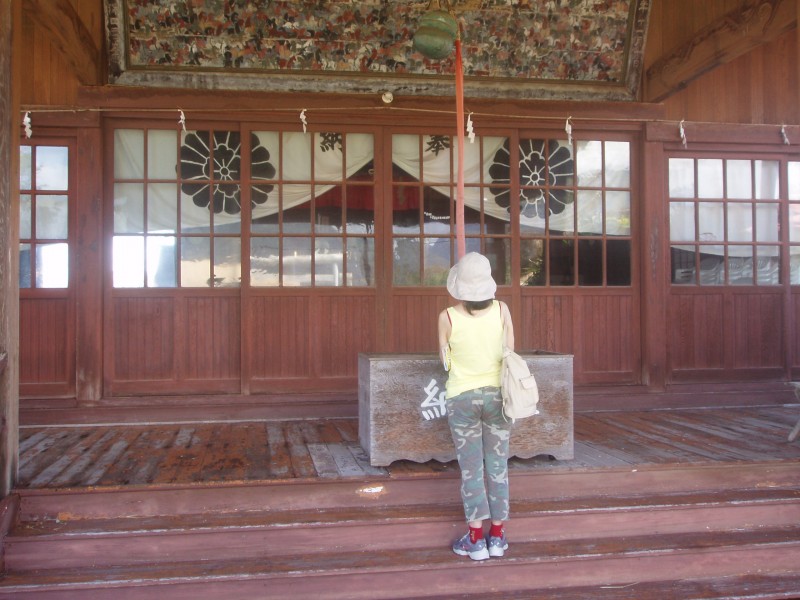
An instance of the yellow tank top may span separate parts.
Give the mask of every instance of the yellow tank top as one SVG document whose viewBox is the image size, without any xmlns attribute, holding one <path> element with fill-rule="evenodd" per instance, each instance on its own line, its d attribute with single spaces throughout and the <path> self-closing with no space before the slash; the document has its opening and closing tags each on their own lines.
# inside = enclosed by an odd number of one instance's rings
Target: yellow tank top
<svg viewBox="0 0 800 600">
<path fill-rule="evenodd" d="M 479 316 L 464 315 L 452 307 L 447 309 L 451 324 L 451 334 L 449 339 L 450 353 L 450 370 L 446 386 L 447 398 L 456 396 L 466 391 L 489 386 L 499 387 L 502 356 L 502 340 L 503 332 L 502 315 L 499 302 L 494 300 L 490 310 Z"/>
</svg>

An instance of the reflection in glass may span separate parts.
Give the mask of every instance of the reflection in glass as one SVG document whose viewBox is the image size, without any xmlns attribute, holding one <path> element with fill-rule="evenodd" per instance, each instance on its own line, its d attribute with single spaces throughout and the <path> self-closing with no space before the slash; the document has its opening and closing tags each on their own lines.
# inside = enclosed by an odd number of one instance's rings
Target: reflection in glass
<svg viewBox="0 0 800 600">
<path fill-rule="evenodd" d="M 279 286 L 280 282 L 279 275 L 280 242 L 278 237 L 270 238 L 251 238 L 250 263 L 250 282 L 252 286 Z"/>
<path fill-rule="evenodd" d="M 147 236 L 146 241 L 146 260 L 147 286 L 167 288 L 177 286 L 177 253 L 176 238 L 172 236 Z"/>
<path fill-rule="evenodd" d="M 689 159 L 669 158 L 669 195 L 673 198 L 690 198 L 694 197 L 694 176 L 694 159 Z"/>
<path fill-rule="evenodd" d="M 779 205 L 776 203 L 758 203 L 756 206 L 756 241 L 763 242 L 779 242 L 779 231 L 780 227 L 779 220 Z"/>
<path fill-rule="evenodd" d="M 788 180 L 789 200 L 800 200 L 800 162 L 791 161 L 787 163 L 788 175 Z"/>
<path fill-rule="evenodd" d="M 20 195 L 20 239 L 30 239 L 32 236 L 32 202 L 31 195 L 27 194 Z"/>
<path fill-rule="evenodd" d="M 520 283 L 524 286 L 542 286 L 546 285 L 546 258 L 544 241 L 540 239 L 522 239 L 520 242 L 521 256 L 521 272 Z"/>
<path fill-rule="evenodd" d="M 419 215 L 420 197 L 420 191 L 418 187 L 402 186 L 393 186 L 393 232 L 406 234 L 411 233 L 418 233 L 420 230 Z"/>
<path fill-rule="evenodd" d="M 485 241 L 485 249 L 484 254 L 489 259 L 492 269 L 492 275 L 497 285 L 509 285 L 511 278 L 511 253 L 510 240 L 507 238 L 487 238 Z"/>
<path fill-rule="evenodd" d="M 691 250 L 686 248 L 671 247 L 671 283 L 676 284 L 696 284 L 696 270 L 695 266 L 696 246 L 690 246 Z"/>
<path fill-rule="evenodd" d="M 613 239 L 607 241 L 606 248 L 606 278 L 608 286 L 627 286 L 631 285 L 631 240 L 617 240 Z"/>
<path fill-rule="evenodd" d="M 703 198 L 723 198 L 723 164 L 721 159 L 698 159 L 697 164 L 698 192 L 698 197 Z"/>
<path fill-rule="evenodd" d="M 800 254 L 796 253 L 792 253 L 790 260 L 790 285 L 800 285 Z"/>
<path fill-rule="evenodd" d="M 427 234 L 448 234 L 450 231 L 450 198 L 440 193 L 433 188 L 426 186 L 423 191 L 424 195 L 424 205 L 423 214 L 424 232 Z M 473 210 L 472 214 L 474 222 L 474 213 L 477 212 Z M 479 222 L 479 212 L 478 215 L 478 224 Z"/>
<path fill-rule="evenodd" d="M 374 251 L 374 239 L 366 237 L 350 237 L 346 239 L 347 251 L 347 261 L 346 265 L 347 273 L 347 281 L 348 285 L 361 287 L 374 285 L 375 260 Z"/>
<path fill-rule="evenodd" d="M 346 188 L 347 197 L 346 202 L 347 206 L 346 217 L 346 230 L 348 234 L 360 233 L 362 234 L 373 233 L 375 225 L 374 202 L 374 188 L 371 186 L 361 186 L 351 185 Z"/>
<path fill-rule="evenodd" d="M 800 204 L 789 204 L 789 240 L 792 242 L 800 242 Z"/>
<path fill-rule="evenodd" d="M 280 218 L 278 206 L 278 195 L 274 194 L 266 203 L 267 210 L 265 215 L 260 217 L 255 217 L 251 212 L 251 231 L 254 233 L 269 234 L 278 234 L 280 231 Z"/>
<path fill-rule="evenodd" d="M 577 195 L 578 233 L 582 235 L 598 235 L 603 233 L 603 215 L 602 192 L 599 190 L 578 190 Z"/>
<path fill-rule="evenodd" d="M 631 219 L 630 214 L 631 206 L 630 191 L 606 191 L 606 233 L 609 235 L 618 235 L 627 236 L 631 234 Z"/>
<path fill-rule="evenodd" d="M 728 241 L 733 242 L 746 242 L 753 241 L 753 224 L 752 203 L 728 203 L 727 236 Z"/>
<path fill-rule="evenodd" d="M 144 233 L 144 196 L 142 183 L 114 183 L 114 233 Z"/>
<path fill-rule="evenodd" d="M 311 285 L 312 281 L 311 276 L 311 238 L 304 237 L 300 238 L 289 237 L 283 239 L 283 253 L 282 260 L 283 274 L 282 281 L 283 285 L 291 287 L 300 286 L 306 287 Z"/>
<path fill-rule="evenodd" d="M 284 233 L 311 233 L 311 196 L 312 194 L 310 185 L 284 185 L 282 191 L 283 213 L 283 229 Z"/>
<path fill-rule="evenodd" d="M 69 186 L 68 148 L 59 146 L 38 146 L 36 149 L 36 190 L 67 190 Z"/>
<path fill-rule="evenodd" d="M 728 199 L 749 199 L 753 197 L 752 184 L 751 161 L 747 160 L 726 160 L 726 173 L 727 195 Z"/>
<path fill-rule="evenodd" d="M 114 236 L 112 252 L 112 267 L 113 287 L 118 288 L 140 288 L 144 286 L 145 270 L 144 236 Z"/>
<path fill-rule="evenodd" d="M 630 146 L 629 142 L 606 141 L 605 144 L 605 179 L 607 187 L 612 187 L 625 188 L 630 186 Z"/>
<path fill-rule="evenodd" d="M 701 246 L 700 263 L 700 272 L 699 281 L 701 285 L 723 285 L 725 281 L 724 248 L 721 246 Z"/>
<path fill-rule="evenodd" d="M 778 285 L 781 283 L 780 268 L 780 248 L 777 246 L 758 246 L 756 250 L 756 257 L 755 261 L 756 267 L 756 280 L 758 285 Z"/>
<path fill-rule="evenodd" d="M 423 285 L 434 286 L 445 286 L 450 266 L 450 241 L 449 237 L 429 237 L 424 239 L 424 251 L 423 262 L 424 266 L 423 281 Z"/>
<path fill-rule="evenodd" d="M 19 288 L 30 288 L 32 284 L 31 245 L 30 243 L 21 243 L 19 246 Z"/>
<path fill-rule="evenodd" d="M 315 188 L 316 197 L 314 202 L 315 206 L 315 233 L 341 233 L 342 229 L 343 214 L 342 189 L 340 186 L 334 186 L 320 195 L 320 187 Z"/>
<path fill-rule="evenodd" d="M 68 243 L 55 243 L 53 244 L 36 244 L 35 249 L 35 288 L 67 288 L 69 281 L 69 254 Z"/>
<path fill-rule="evenodd" d="M 345 285 L 343 245 L 342 239 L 337 237 L 327 237 L 323 238 L 316 238 L 315 242 L 314 265 L 314 284 L 317 286 L 329 286 L 340 287 Z"/>
<path fill-rule="evenodd" d="M 766 161 L 754 160 L 756 199 L 779 199 L 779 165 L 778 161 Z"/>
<path fill-rule="evenodd" d="M 603 245 L 601 240 L 595 239 L 580 239 L 578 242 L 578 272 L 580 276 L 579 283 L 583 286 L 601 286 L 603 283 Z"/>
<path fill-rule="evenodd" d="M 730 285 L 753 285 L 754 282 L 752 246 L 730 246 L 727 261 L 728 276 Z"/>
<path fill-rule="evenodd" d="M 38 195 L 36 198 L 36 217 L 37 239 L 67 239 L 68 235 L 68 200 L 67 196 L 61 195 Z"/>
<path fill-rule="evenodd" d="M 575 247 L 574 240 L 570 239 L 551 239 L 549 243 L 549 263 L 550 285 L 557 286 L 563 286 L 574 285 L 575 281 L 574 270 L 574 259 Z"/>
<path fill-rule="evenodd" d="M 180 262 L 181 282 L 181 287 L 212 287 L 210 267 L 211 254 L 210 249 L 210 239 L 205 237 L 182 237 L 181 242 Z"/>
<path fill-rule="evenodd" d="M 32 147 L 24 145 L 20 147 L 20 177 L 19 188 L 23 191 L 31 190 L 32 182 Z"/>
<path fill-rule="evenodd" d="M 594 140 L 590 141 L 581 140 L 576 142 L 576 153 L 577 181 L 579 186 L 586 187 L 601 187 L 603 184 L 603 156 L 602 149 L 603 145 L 601 141 Z"/>
<path fill-rule="evenodd" d="M 393 239 L 393 284 L 396 286 L 415 286 L 420 285 L 421 280 L 420 267 L 420 242 L 419 238 L 398 238 Z"/>
<path fill-rule="evenodd" d="M 177 131 L 165 130 L 149 130 L 147 136 L 147 164 L 148 178 L 153 179 L 164 179 L 173 180 L 177 179 L 177 146 L 178 140 Z"/>
<path fill-rule="evenodd" d="M 144 130 L 122 129 L 116 129 L 114 132 L 114 179 L 142 179 L 144 175 Z"/>
<path fill-rule="evenodd" d="M 213 287 L 239 287 L 241 284 L 241 242 L 240 238 L 219 237 L 214 237 L 214 256 Z"/>
<path fill-rule="evenodd" d="M 176 211 L 177 187 L 175 184 L 148 184 L 147 189 L 147 231 L 151 233 L 173 233 L 177 232 L 177 209 Z"/>
<path fill-rule="evenodd" d="M 699 202 L 698 218 L 699 240 L 704 241 L 724 241 L 724 204 L 721 202 Z"/>
<path fill-rule="evenodd" d="M 486 212 L 484 218 L 484 233 L 491 235 L 509 235 L 511 231 L 511 224 L 509 220 L 496 217 Z M 470 226 L 475 221 L 479 221 L 480 215 L 477 211 L 469 210 L 465 206 L 465 227 L 468 232 L 474 231 Z"/>
</svg>

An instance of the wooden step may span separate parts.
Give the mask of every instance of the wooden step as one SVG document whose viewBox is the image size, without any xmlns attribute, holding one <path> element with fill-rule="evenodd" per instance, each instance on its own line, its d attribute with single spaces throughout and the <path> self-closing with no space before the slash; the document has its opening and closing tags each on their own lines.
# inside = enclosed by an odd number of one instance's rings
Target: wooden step
<svg viewBox="0 0 800 600">
<path fill-rule="evenodd" d="M 177 563 L 161 562 L 125 567 L 21 571 L 9 572 L 0 584 L 0 598 L 23 597 L 27 594 L 37 598 L 185 598 L 195 600 L 214 597 L 257 598 L 315 597 L 336 600 L 442 597 L 469 597 L 481 588 L 498 594 L 527 592 L 537 598 L 540 590 L 595 588 L 622 588 L 667 581 L 770 575 L 800 578 L 800 526 L 745 531 L 706 532 L 512 543 L 505 557 L 477 563 L 455 555 L 446 547 L 435 545 L 344 553 L 333 544 L 327 552 L 308 555 L 287 553 L 275 545 L 263 548 L 260 556 L 242 560 Z"/>
</svg>

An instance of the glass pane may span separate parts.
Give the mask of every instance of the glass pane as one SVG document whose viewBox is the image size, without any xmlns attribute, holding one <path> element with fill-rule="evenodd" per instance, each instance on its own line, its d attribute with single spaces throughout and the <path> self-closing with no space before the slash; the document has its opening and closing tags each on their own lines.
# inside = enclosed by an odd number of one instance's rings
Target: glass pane
<svg viewBox="0 0 800 600">
<path fill-rule="evenodd" d="M 698 195 L 701 198 L 723 198 L 723 164 L 721 159 L 698 159 L 697 163 Z"/>
<path fill-rule="evenodd" d="M 114 288 L 139 288 L 144 287 L 145 273 L 144 236 L 114 236 L 113 241 L 112 256 L 113 284 Z"/>
<path fill-rule="evenodd" d="M 147 231 L 151 233 L 173 233 L 177 232 L 177 195 L 178 189 L 175 184 L 149 184 L 147 188 Z"/>
<path fill-rule="evenodd" d="M 177 165 L 177 131 L 163 130 L 149 130 L 147 138 L 147 165 L 148 177 L 152 179 L 165 179 L 174 180 L 178 178 Z"/>
<path fill-rule="evenodd" d="M 606 247 L 606 269 L 607 285 L 612 286 L 627 286 L 631 285 L 631 242 L 628 240 L 612 240 L 607 240 Z"/>
<path fill-rule="evenodd" d="M 779 232 L 780 226 L 779 209 L 779 205 L 775 203 L 758 203 L 756 206 L 756 241 L 763 242 L 779 242 Z"/>
<path fill-rule="evenodd" d="M 499 217 L 487 212 L 484 216 L 484 233 L 492 235 L 507 235 L 511 233 L 511 225 L 510 221 Z M 469 232 L 470 231 L 469 222 L 474 212 L 475 217 L 479 218 L 478 211 L 473 211 L 465 206 L 465 226 Z"/>
<path fill-rule="evenodd" d="M 437 136 L 423 136 L 423 152 L 422 179 L 427 183 L 448 183 L 456 179 L 454 167 L 451 167 L 452 145 L 452 139 L 448 136 L 435 135 Z M 451 176 L 451 168 L 453 169 Z"/>
<path fill-rule="evenodd" d="M 374 239 L 365 237 L 351 237 L 346 239 L 347 249 L 347 284 L 350 286 L 374 286 L 375 263 L 374 248 Z"/>
<path fill-rule="evenodd" d="M 479 206 L 475 208 L 465 204 L 464 209 L 464 226 L 466 235 L 480 235 L 481 231 L 481 215 Z M 456 228 L 456 209 L 455 202 L 453 202 L 452 209 L 453 213 L 452 218 L 452 231 L 455 232 Z"/>
<path fill-rule="evenodd" d="M 30 239 L 32 236 L 32 201 L 31 196 L 27 194 L 20 195 L 20 239 Z"/>
<path fill-rule="evenodd" d="M 351 133 L 346 135 L 346 167 L 347 179 L 350 181 L 374 181 L 374 142 L 372 134 Z"/>
<path fill-rule="evenodd" d="M 630 187 L 630 146 L 629 142 L 611 142 L 605 142 L 605 179 L 607 187 Z"/>
<path fill-rule="evenodd" d="M 685 248 L 671 247 L 671 283 L 676 284 L 692 284 L 696 283 L 695 274 L 696 276 L 695 261 L 695 246 L 683 247 Z"/>
<path fill-rule="evenodd" d="M 758 246 L 756 252 L 756 277 L 758 285 L 778 285 L 781 283 L 780 272 L 780 248 L 777 246 Z"/>
<path fill-rule="evenodd" d="M 209 181 L 211 171 L 210 164 L 211 156 L 210 135 L 210 131 L 189 131 L 181 133 L 180 161 L 180 178 L 185 180 L 202 181 Z"/>
<path fill-rule="evenodd" d="M 283 231 L 290 234 L 297 233 L 311 233 L 311 185 L 283 185 Z M 309 259 L 310 257 L 310 246 L 309 248 Z"/>
<path fill-rule="evenodd" d="M 603 163 L 602 142 L 598 141 L 578 141 L 576 144 L 577 182 L 579 186 L 586 187 L 601 187 L 603 184 L 603 173 L 602 169 Z M 614 159 L 618 160 L 619 156 Z"/>
<path fill-rule="evenodd" d="M 214 178 L 217 181 L 237 181 L 241 179 L 241 137 L 239 131 L 214 131 L 214 150 L 213 154 Z"/>
<path fill-rule="evenodd" d="M 603 247 L 602 240 L 592 239 L 580 239 L 578 242 L 578 261 L 579 283 L 583 286 L 601 286 L 603 283 Z"/>
<path fill-rule="evenodd" d="M 471 143 L 467 140 L 464 146 L 464 180 L 466 184 L 477 184 L 481 182 L 481 177 L 482 167 L 480 157 L 480 143 Z M 454 158 L 454 179 L 458 180 L 455 175 L 458 171 L 458 152 Z"/>
<path fill-rule="evenodd" d="M 278 203 L 278 192 L 271 194 L 267 202 L 261 206 L 257 213 L 254 209 L 251 213 L 251 231 L 254 233 L 261 233 L 278 234 L 280 230 L 280 219 Z"/>
<path fill-rule="evenodd" d="M 213 283 L 214 287 L 239 287 L 241 284 L 241 241 L 239 238 L 217 237 L 214 240 L 214 262 Z"/>
<path fill-rule="evenodd" d="M 316 238 L 315 243 L 315 253 L 314 255 L 315 267 L 314 285 L 318 286 L 332 286 L 339 287 L 345 285 L 344 274 L 344 266 L 343 243 L 341 238 L 329 238 Z"/>
<path fill-rule="evenodd" d="M 548 194 L 547 203 L 549 214 L 549 227 L 551 235 L 570 234 L 574 234 L 575 230 L 575 217 L 574 194 L 573 190 L 550 190 Z"/>
<path fill-rule="evenodd" d="M 432 286 L 442 286 L 446 285 L 447 276 L 450 268 L 450 237 L 445 238 L 426 238 L 424 241 L 424 262 L 423 285 Z"/>
<path fill-rule="evenodd" d="M 283 179 L 290 180 L 311 180 L 311 143 L 315 136 L 313 136 L 298 132 L 288 132 L 283 134 L 282 145 L 282 155 L 284 159 L 282 163 L 283 175 Z"/>
<path fill-rule="evenodd" d="M 800 200 L 800 162 L 788 162 L 788 178 L 789 200 Z"/>
<path fill-rule="evenodd" d="M 670 241 L 694 241 L 696 238 L 695 225 L 695 204 L 692 202 L 670 202 Z"/>
<path fill-rule="evenodd" d="M 283 286 L 303 286 L 307 287 L 311 286 L 311 238 L 283 238 Z"/>
<path fill-rule="evenodd" d="M 577 195 L 578 229 L 578 233 L 584 235 L 602 235 L 603 231 L 603 214 L 602 191 L 598 190 L 578 190 Z"/>
<path fill-rule="evenodd" d="M 720 202 L 700 202 L 699 206 L 698 218 L 699 234 L 700 241 L 724 241 L 724 203 Z"/>
<path fill-rule="evenodd" d="M 361 186 L 351 185 L 346 187 L 346 230 L 348 234 L 359 233 L 373 233 L 375 226 L 374 203 L 374 188 L 371 186 Z"/>
<path fill-rule="evenodd" d="M 177 251 L 176 238 L 171 236 L 147 236 L 146 241 L 146 253 L 147 287 L 177 287 Z"/>
<path fill-rule="evenodd" d="M 420 285 L 421 280 L 420 269 L 420 242 L 419 238 L 395 238 L 393 241 L 393 284 L 396 286 L 415 286 Z"/>
<path fill-rule="evenodd" d="M 728 203 L 728 224 L 727 239 L 731 242 L 746 242 L 753 241 L 753 226 L 752 203 Z"/>
<path fill-rule="evenodd" d="M 789 204 L 789 240 L 792 242 L 800 242 L 800 204 Z"/>
<path fill-rule="evenodd" d="M 341 186 L 315 186 L 315 232 L 320 233 L 342 233 L 343 210 L 342 191 Z"/>
<path fill-rule="evenodd" d="M 485 255 L 489 259 L 492 269 L 492 275 L 497 285 L 509 285 L 511 280 L 511 247 L 509 238 L 487 238 L 485 241 Z"/>
<path fill-rule="evenodd" d="M 752 184 L 751 161 L 747 160 L 726 160 L 726 173 L 727 197 L 731 199 L 749 199 L 753 197 Z"/>
<path fill-rule="evenodd" d="M 427 234 L 434 234 L 447 235 L 450 231 L 450 210 L 451 202 L 449 197 L 442 194 L 433 188 L 426 186 L 423 191 L 424 195 L 424 205 L 423 214 L 424 232 Z"/>
<path fill-rule="evenodd" d="M 114 233 L 144 233 L 144 204 L 143 185 L 138 183 L 116 183 L 114 186 Z"/>
<path fill-rule="evenodd" d="M 114 133 L 114 177 L 117 179 L 142 179 L 144 175 L 144 130 L 118 129 Z"/>
<path fill-rule="evenodd" d="M 64 195 L 54 195 L 50 196 L 38 195 L 36 198 L 36 233 L 37 239 L 67 239 L 68 235 L 68 197 Z"/>
<path fill-rule="evenodd" d="M 723 246 L 702 246 L 700 257 L 700 275 L 699 280 L 701 285 L 722 285 L 725 283 L 724 250 Z"/>
<path fill-rule="evenodd" d="M 574 285 L 575 281 L 574 268 L 574 240 L 568 239 L 555 239 L 549 241 L 549 261 L 550 285 L 559 286 Z"/>
<path fill-rule="evenodd" d="M 626 236 L 631 234 L 630 199 L 630 192 L 616 191 L 606 191 L 606 233 L 609 235 L 621 235 Z"/>
<path fill-rule="evenodd" d="M 181 273 L 181 287 L 212 287 L 210 268 L 210 239 L 206 237 L 182 237 L 181 242 L 180 269 Z"/>
<path fill-rule="evenodd" d="M 790 285 L 800 285 L 800 247 L 793 247 L 791 256 L 790 261 Z"/>
<path fill-rule="evenodd" d="M 762 161 L 758 160 L 754 161 L 755 171 L 755 186 L 757 199 L 779 199 L 779 165 L 778 161 Z"/>
<path fill-rule="evenodd" d="M 521 255 L 521 272 L 520 283 L 524 286 L 542 286 L 546 285 L 545 252 L 545 247 L 544 240 L 538 239 L 523 239 L 520 241 Z"/>
<path fill-rule="evenodd" d="M 730 285 L 753 285 L 754 281 L 753 264 L 753 250 L 752 246 L 735 246 L 731 245 L 728 249 L 729 253 L 727 261 L 727 266 Z"/>
<path fill-rule="evenodd" d="M 67 288 L 69 279 L 69 256 L 68 243 L 56 243 L 54 244 L 39 244 L 35 246 L 35 288 Z"/>
<path fill-rule="evenodd" d="M 19 245 L 19 288 L 30 288 L 32 284 L 31 245 L 30 243 L 24 243 Z"/>
<path fill-rule="evenodd" d="M 184 184 L 181 189 L 180 212 L 181 231 L 185 233 L 209 233 L 211 228 L 211 212 L 209 209 L 210 201 L 211 186 L 206 184 Z"/>
<path fill-rule="evenodd" d="M 343 146 L 343 138 L 341 133 L 331 132 L 325 132 L 323 133 L 314 133 L 314 178 L 318 181 L 340 181 L 346 178 L 343 170 L 344 163 Z"/>
<path fill-rule="evenodd" d="M 276 179 L 279 156 L 279 136 L 278 132 L 253 132 L 251 135 L 251 152 L 250 156 L 251 164 L 251 176 L 253 179 L 268 180 Z"/>
<path fill-rule="evenodd" d="M 68 147 L 37 146 L 36 151 L 36 169 L 35 173 L 37 190 L 67 190 L 69 186 Z"/>
<path fill-rule="evenodd" d="M 254 286 L 276 286 L 280 285 L 279 274 L 280 243 L 278 238 L 251 238 L 250 265 L 250 283 Z"/>
<path fill-rule="evenodd" d="M 32 185 L 32 150 L 31 146 L 20 146 L 20 181 L 19 186 L 20 190 L 25 191 L 30 190 Z"/>
<path fill-rule="evenodd" d="M 669 158 L 669 195 L 673 198 L 690 198 L 694 197 L 694 159 L 687 159 Z"/>
<path fill-rule="evenodd" d="M 240 184 L 215 184 L 213 187 L 213 212 L 220 217 L 214 218 L 215 228 L 222 225 L 236 225 L 235 230 L 239 232 L 241 209 Z"/>
<path fill-rule="evenodd" d="M 419 217 L 420 191 L 418 187 L 398 186 L 394 186 L 393 191 L 393 233 L 418 233 L 420 229 Z"/>
</svg>

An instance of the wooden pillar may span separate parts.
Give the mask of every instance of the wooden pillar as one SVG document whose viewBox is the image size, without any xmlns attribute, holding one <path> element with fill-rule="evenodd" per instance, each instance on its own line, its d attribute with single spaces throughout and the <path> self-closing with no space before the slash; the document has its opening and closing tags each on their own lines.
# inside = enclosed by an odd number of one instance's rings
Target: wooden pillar
<svg viewBox="0 0 800 600">
<path fill-rule="evenodd" d="M 0 468 L 0 496 L 7 497 L 16 479 L 18 460 L 18 450 L 19 364 L 18 257 L 19 221 L 18 214 L 19 130 L 17 126 L 19 113 L 19 85 L 13 86 L 12 81 L 15 71 L 11 57 L 20 57 L 19 38 L 15 39 L 14 29 L 19 30 L 20 0 L 0 0 L 0 363 Z M 16 51 L 11 50 L 16 43 Z"/>
</svg>

